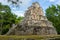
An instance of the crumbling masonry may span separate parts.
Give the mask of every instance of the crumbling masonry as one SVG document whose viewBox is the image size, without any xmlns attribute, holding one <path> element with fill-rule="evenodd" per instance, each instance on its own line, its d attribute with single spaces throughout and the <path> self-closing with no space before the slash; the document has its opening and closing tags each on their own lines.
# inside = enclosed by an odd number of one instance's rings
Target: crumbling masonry
<svg viewBox="0 0 60 40">
<path fill-rule="evenodd" d="M 5 35 L 56 35 L 57 34 L 56 30 L 53 26 L 51 22 L 47 20 L 49 19 L 46 18 L 46 16 L 44 16 L 44 14 L 41 7 L 40 7 L 39 3 L 35 2 L 32 4 L 32 7 L 31 5 L 25 13 L 25 16 L 23 20 L 15 27 L 11 28 L 11 30 L 9 30 L 9 32 Z"/>
</svg>

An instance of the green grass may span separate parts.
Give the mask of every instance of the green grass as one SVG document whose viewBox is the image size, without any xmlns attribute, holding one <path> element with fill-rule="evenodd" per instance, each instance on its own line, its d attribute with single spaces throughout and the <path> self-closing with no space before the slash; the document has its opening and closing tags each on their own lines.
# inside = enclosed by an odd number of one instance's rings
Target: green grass
<svg viewBox="0 0 60 40">
<path fill-rule="evenodd" d="M 60 35 L 32 35 L 20 36 L 12 35 L 8 36 L 4 35 L 0 35 L 0 40 L 18 40 L 27 39 L 31 38 L 29 39 L 37 39 L 35 40 L 39 39 L 43 39 L 52 38 L 60 38 Z"/>
</svg>

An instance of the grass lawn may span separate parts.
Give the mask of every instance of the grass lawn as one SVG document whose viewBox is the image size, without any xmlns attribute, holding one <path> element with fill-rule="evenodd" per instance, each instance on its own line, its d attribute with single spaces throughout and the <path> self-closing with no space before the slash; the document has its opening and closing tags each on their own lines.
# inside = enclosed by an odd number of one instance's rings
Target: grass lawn
<svg viewBox="0 0 60 40">
<path fill-rule="evenodd" d="M 27 39 L 31 38 L 29 39 L 37 39 L 35 40 L 40 39 L 38 40 L 43 39 L 49 39 L 47 38 L 56 39 L 60 39 L 60 35 L 30 35 L 20 36 L 12 35 L 8 36 L 4 35 L 0 35 L 0 40 L 18 40 Z"/>
</svg>

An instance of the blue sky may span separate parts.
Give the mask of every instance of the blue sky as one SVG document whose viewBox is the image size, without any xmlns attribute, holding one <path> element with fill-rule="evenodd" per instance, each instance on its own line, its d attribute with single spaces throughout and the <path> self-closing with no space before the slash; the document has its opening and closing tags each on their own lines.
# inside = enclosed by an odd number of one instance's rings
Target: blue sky
<svg viewBox="0 0 60 40">
<path fill-rule="evenodd" d="M 1 3 L 4 5 L 9 5 L 13 13 L 14 13 L 19 16 L 24 16 L 25 11 L 29 8 L 28 7 L 32 5 L 32 3 L 37 1 L 39 3 L 45 13 L 46 8 L 47 8 L 53 4 L 55 5 L 58 4 L 60 5 L 60 0 L 19 0 L 22 1 L 22 4 L 18 4 L 21 6 L 19 7 L 17 7 L 17 8 L 9 3 L 8 4 L 7 0 L 0 0 L 0 4 Z"/>
</svg>

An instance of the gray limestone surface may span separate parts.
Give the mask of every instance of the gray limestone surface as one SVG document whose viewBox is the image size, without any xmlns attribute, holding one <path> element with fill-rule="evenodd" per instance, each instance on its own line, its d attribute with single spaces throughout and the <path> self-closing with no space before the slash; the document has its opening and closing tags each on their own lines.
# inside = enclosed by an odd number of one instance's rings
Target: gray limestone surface
<svg viewBox="0 0 60 40">
<path fill-rule="evenodd" d="M 33 5 L 29 7 L 27 11 L 26 11 L 24 15 L 25 15 L 24 19 L 15 27 L 10 28 L 12 29 L 5 35 L 57 35 L 56 29 L 54 27 L 50 21 L 47 21 L 49 20 L 45 17 L 47 16 L 44 16 L 44 13 L 40 5 L 38 4 L 40 3 L 35 2 L 32 4 Z"/>
</svg>

